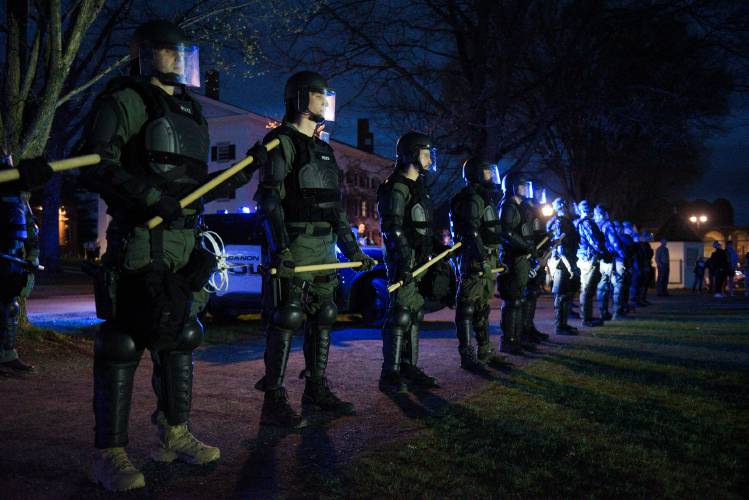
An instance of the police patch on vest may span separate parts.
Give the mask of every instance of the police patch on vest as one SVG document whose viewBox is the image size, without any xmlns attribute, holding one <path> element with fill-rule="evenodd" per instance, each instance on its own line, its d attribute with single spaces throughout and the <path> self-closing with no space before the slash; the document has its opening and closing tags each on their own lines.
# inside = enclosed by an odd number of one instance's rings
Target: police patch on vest
<svg viewBox="0 0 749 500">
<path fill-rule="evenodd" d="M 331 159 L 331 157 L 325 154 L 318 154 L 318 157 L 322 160 L 326 161 L 330 161 Z"/>
<path fill-rule="evenodd" d="M 193 112 L 191 107 L 187 105 L 181 104 L 180 105 L 180 109 L 185 113 L 192 115 Z"/>
</svg>

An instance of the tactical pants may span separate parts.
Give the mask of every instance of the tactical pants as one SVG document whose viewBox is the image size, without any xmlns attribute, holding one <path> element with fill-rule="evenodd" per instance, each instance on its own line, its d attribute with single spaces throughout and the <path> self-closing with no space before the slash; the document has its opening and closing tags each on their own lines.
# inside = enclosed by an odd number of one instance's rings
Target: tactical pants
<svg viewBox="0 0 749 500">
<path fill-rule="evenodd" d="M 614 271 L 614 264 L 601 261 L 599 265 L 599 272 L 600 274 L 597 286 L 597 300 L 601 317 L 605 316 L 609 311 L 609 305 L 612 293 L 612 283 Z"/>
<path fill-rule="evenodd" d="M 122 447 L 128 445 L 128 424 L 134 376 L 144 350 L 149 349 L 153 363 L 152 386 L 157 397 L 157 412 L 163 412 L 170 425 L 177 425 L 188 421 L 191 406 L 193 373 L 192 351 L 203 341 L 203 328 L 196 316 L 207 304 L 208 296 L 203 290 L 192 293 L 188 299 L 188 317 L 182 329 L 173 337 L 154 337 L 153 333 L 136 326 L 135 318 L 120 314 L 102 325 L 95 341 L 94 380 L 95 446 L 99 448 Z M 164 264 L 174 272 L 186 267 L 196 243 L 195 229 L 170 229 L 152 232 L 142 227 L 134 229 L 127 239 L 124 252 L 119 259 L 121 273 L 138 272 L 154 261 Z M 115 252 L 123 248 L 122 241 L 111 241 L 110 251 Z M 130 297 L 123 296 L 124 291 L 118 290 L 117 304 L 124 304 Z M 104 259 L 115 258 L 111 255 Z"/>
<path fill-rule="evenodd" d="M 668 265 L 657 265 L 657 296 L 664 296 L 668 294 L 668 290 L 669 274 L 670 270 Z"/>
<path fill-rule="evenodd" d="M 627 295 L 626 288 L 627 282 L 625 266 L 623 260 L 615 260 L 612 266 L 611 277 L 611 287 L 613 290 L 612 300 L 615 312 L 618 314 L 626 313 L 627 304 L 626 299 Z"/>
<path fill-rule="evenodd" d="M 319 380 L 324 378 L 327 365 L 330 343 L 330 334 L 337 315 L 337 308 L 334 301 L 334 296 L 338 283 L 336 274 L 329 271 L 297 273 L 293 279 L 280 281 L 280 301 L 270 315 L 270 319 L 266 333 L 265 368 L 265 375 L 261 385 L 262 390 L 270 391 L 282 387 L 294 332 L 304 327 L 304 344 L 305 370 L 301 375 L 309 379 Z M 300 224 L 293 227 L 303 232 L 292 240 L 290 247 L 295 264 L 299 266 L 336 263 L 337 259 L 335 248 L 336 238 L 335 234 L 313 235 L 316 226 L 310 224 Z"/>
<path fill-rule="evenodd" d="M 590 260 L 579 258 L 577 264 L 581 272 L 580 279 L 580 301 L 581 317 L 584 322 L 588 322 L 593 320 L 593 301 L 595 297 L 596 286 L 600 279 L 598 260 Z"/>
<path fill-rule="evenodd" d="M 455 321 L 460 353 L 463 356 L 474 349 L 471 346 L 471 329 L 474 330 L 480 359 L 484 353 L 490 353 L 492 349 L 489 334 L 490 302 L 494 292 L 495 278 L 494 274 L 481 274 L 477 271 L 461 276 L 457 292 Z"/>
<path fill-rule="evenodd" d="M 520 343 L 524 327 L 523 306 L 526 300 L 529 277 L 530 265 L 525 255 L 513 256 L 506 262 L 509 267 L 509 271 L 498 278 L 498 289 L 500 296 L 503 300 L 500 325 L 503 333 L 502 342 L 516 345 Z"/>
<path fill-rule="evenodd" d="M 413 281 L 391 293 L 389 306 L 382 332 L 383 344 L 383 357 L 382 372 L 399 372 L 404 365 L 417 366 L 419 351 L 419 328 L 424 315 L 423 311 L 424 299 L 419 291 L 417 282 Z"/>
<path fill-rule="evenodd" d="M 575 288 L 574 289 L 573 277 L 563 263 L 556 261 L 556 265 L 550 266 L 554 271 L 552 277 L 552 292 L 555 298 L 554 302 L 555 316 L 555 331 L 562 331 L 567 327 L 568 319 Z"/>
</svg>

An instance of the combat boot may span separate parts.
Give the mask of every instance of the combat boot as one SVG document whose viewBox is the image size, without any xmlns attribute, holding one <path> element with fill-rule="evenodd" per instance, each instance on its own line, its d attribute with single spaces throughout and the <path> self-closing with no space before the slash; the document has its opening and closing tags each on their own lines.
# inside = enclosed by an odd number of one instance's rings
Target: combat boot
<svg viewBox="0 0 749 500">
<path fill-rule="evenodd" d="M 220 456 L 220 449 L 206 444 L 197 439 L 189 430 L 187 422 L 175 425 L 169 424 L 164 413 L 160 411 L 155 414 L 154 422 L 157 426 L 160 443 L 158 448 L 151 452 L 151 458 L 158 462 L 172 462 L 176 460 L 191 464 L 205 464 L 218 460 Z"/>
<path fill-rule="evenodd" d="M 329 411 L 341 416 L 356 414 L 352 403 L 341 400 L 329 387 L 327 378 L 315 379 L 306 377 L 305 388 L 302 398 L 302 405 L 314 405 L 325 411 Z"/>
<path fill-rule="evenodd" d="M 489 341 L 485 343 L 479 343 L 477 350 L 477 357 L 480 362 L 486 365 L 490 365 L 505 364 L 507 361 L 506 356 L 499 354 L 493 347 Z"/>
<path fill-rule="evenodd" d="M 115 448 L 97 449 L 92 469 L 92 480 L 109 491 L 116 492 L 125 491 L 145 487 L 145 479 L 142 473 L 132 465 L 126 452 L 123 447 L 113 447 Z"/>
<path fill-rule="evenodd" d="M 283 387 L 265 391 L 264 402 L 261 417 L 261 424 L 266 425 L 282 427 L 294 430 L 301 429 L 309 424 L 306 419 L 293 410 L 289 403 L 287 390 Z"/>
<path fill-rule="evenodd" d="M 2 363 L 0 363 L 0 372 L 7 374 L 17 373 L 26 374 L 32 374 L 37 373 L 36 368 L 32 365 L 27 364 L 20 360 L 21 359 L 16 358 L 14 360 Z"/>
<path fill-rule="evenodd" d="M 469 372 L 480 373 L 486 372 L 487 367 L 486 364 L 479 359 L 474 351 L 473 347 L 469 346 L 460 350 L 461 367 Z"/>
<path fill-rule="evenodd" d="M 404 394 L 408 394 L 408 387 L 398 371 L 391 371 L 382 371 L 380 377 L 378 384 L 380 391 L 387 393 Z"/>
<path fill-rule="evenodd" d="M 438 388 L 440 387 L 435 378 L 426 374 L 422 369 L 414 365 L 406 363 L 402 363 L 400 369 L 401 376 L 416 385 L 429 388 Z"/>
</svg>

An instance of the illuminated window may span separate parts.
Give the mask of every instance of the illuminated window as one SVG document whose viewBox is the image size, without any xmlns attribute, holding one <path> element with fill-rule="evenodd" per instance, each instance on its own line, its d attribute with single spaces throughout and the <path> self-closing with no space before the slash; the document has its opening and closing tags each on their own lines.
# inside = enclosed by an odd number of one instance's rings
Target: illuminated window
<svg viewBox="0 0 749 500">
<path fill-rule="evenodd" d="M 362 200 L 361 203 L 361 216 L 363 217 L 367 217 L 367 211 L 368 205 L 366 200 Z"/>
</svg>

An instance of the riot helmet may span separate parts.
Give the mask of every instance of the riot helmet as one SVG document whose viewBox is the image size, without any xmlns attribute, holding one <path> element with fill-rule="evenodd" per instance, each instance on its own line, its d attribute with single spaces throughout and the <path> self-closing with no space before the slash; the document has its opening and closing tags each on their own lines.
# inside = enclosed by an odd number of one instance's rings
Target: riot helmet
<svg viewBox="0 0 749 500">
<path fill-rule="evenodd" d="M 157 78 L 163 85 L 184 85 L 192 87 L 200 87 L 199 49 L 187 36 L 181 28 L 172 22 L 164 20 L 154 20 L 137 27 L 130 44 L 130 54 L 132 61 L 131 72 L 136 75 Z"/>
<path fill-rule="evenodd" d="M 535 200 L 535 196 L 536 192 L 534 182 L 529 176 L 522 172 L 511 172 L 506 174 L 502 180 L 502 189 L 505 196 L 518 196 L 530 200 Z"/>
<path fill-rule="evenodd" d="M 335 103 L 336 93 L 328 84 L 325 78 L 318 73 L 311 71 L 302 71 L 294 74 L 287 81 L 284 90 L 285 120 L 292 122 L 298 113 L 309 114 L 309 119 L 319 124 L 325 121 L 335 121 Z M 322 95 L 322 109 L 313 112 L 310 108 L 310 93 L 317 93 Z"/>
<path fill-rule="evenodd" d="M 437 167 L 436 149 L 432 140 L 428 135 L 414 131 L 409 131 L 401 136 L 398 140 L 396 146 L 396 164 L 399 169 L 404 171 L 412 164 L 418 167 L 421 173 L 428 171 L 436 171 Z M 428 159 L 425 153 L 429 154 Z"/>
<path fill-rule="evenodd" d="M 462 175 L 466 184 L 499 185 L 501 182 L 499 175 L 497 164 L 492 164 L 485 160 L 474 157 L 465 161 L 463 165 Z"/>
<path fill-rule="evenodd" d="M 560 197 L 558 197 L 552 201 L 552 210 L 559 215 L 567 215 L 568 205 L 566 200 Z"/>
<path fill-rule="evenodd" d="M 589 202 L 586 200 L 581 200 L 581 201 L 577 203 L 577 208 L 578 214 L 582 217 L 586 217 L 591 215 L 591 211 Z"/>
<path fill-rule="evenodd" d="M 609 216 L 608 211 L 606 207 L 600 204 L 595 206 L 593 217 L 596 222 L 609 220 Z"/>
</svg>

